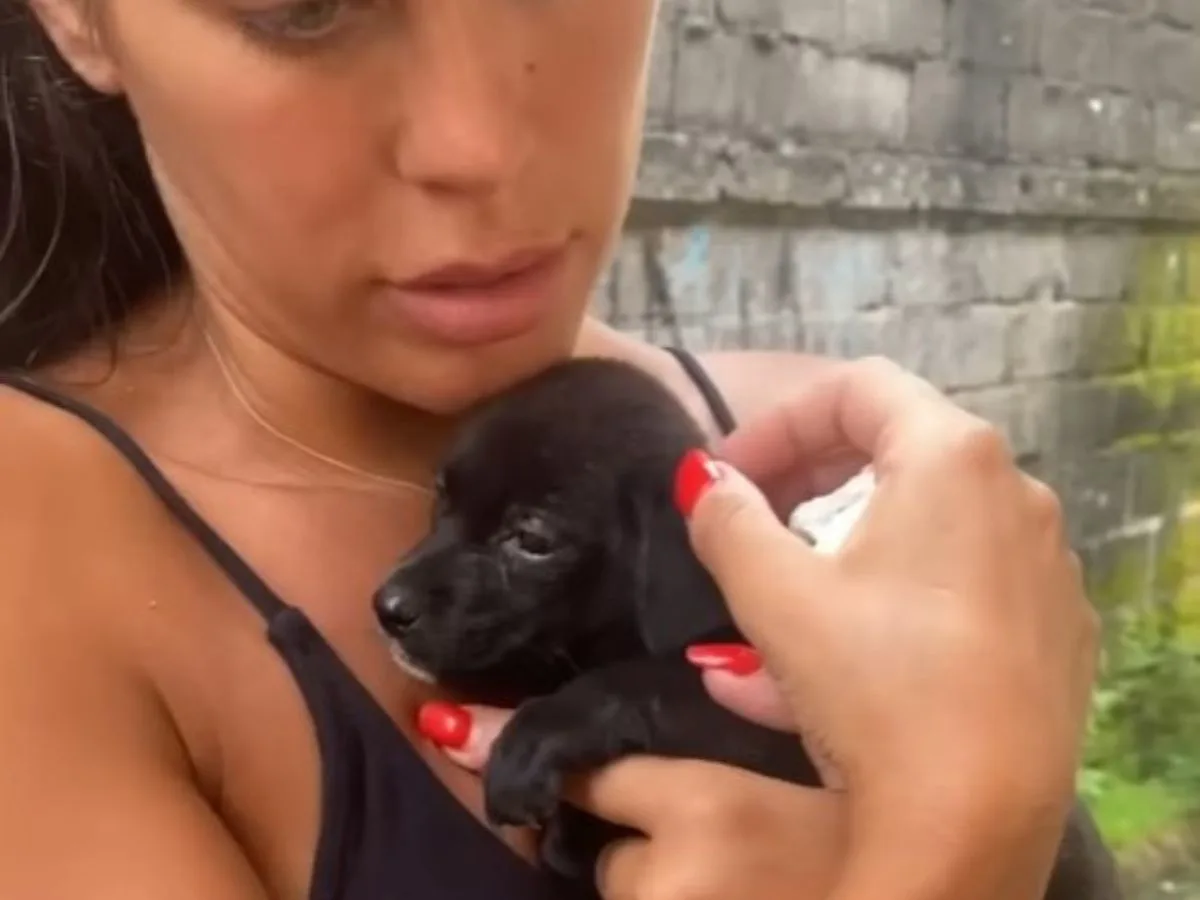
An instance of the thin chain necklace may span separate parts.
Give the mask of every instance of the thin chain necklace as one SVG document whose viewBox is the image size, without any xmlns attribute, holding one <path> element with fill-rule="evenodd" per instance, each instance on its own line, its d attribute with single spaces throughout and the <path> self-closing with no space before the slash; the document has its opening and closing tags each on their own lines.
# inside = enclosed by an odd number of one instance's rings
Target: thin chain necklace
<svg viewBox="0 0 1200 900">
<path fill-rule="evenodd" d="M 323 453 L 307 445 L 276 427 L 257 410 L 240 386 L 229 362 L 220 351 L 209 329 L 203 328 L 204 338 L 221 374 L 223 380 L 239 405 L 256 424 L 279 440 L 306 455 L 331 467 L 389 488 L 415 492 L 428 496 L 434 493 L 430 486 L 369 471 Z"/>
</svg>

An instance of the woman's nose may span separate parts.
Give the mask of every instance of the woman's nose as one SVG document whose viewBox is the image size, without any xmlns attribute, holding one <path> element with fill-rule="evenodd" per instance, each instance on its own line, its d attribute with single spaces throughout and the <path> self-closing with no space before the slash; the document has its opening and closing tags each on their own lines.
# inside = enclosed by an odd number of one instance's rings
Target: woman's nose
<svg viewBox="0 0 1200 900">
<path fill-rule="evenodd" d="M 470 28 L 445 29 L 423 42 L 419 59 L 404 67 L 407 84 L 402 88 L 406 101 L 396 139 L 395 165 L 402 180 L 438 192 L 463 193 L 489 192 L 512 180 L 525 163 L 532 143 L 520 62 L 473 37 Z"/>
</svg>

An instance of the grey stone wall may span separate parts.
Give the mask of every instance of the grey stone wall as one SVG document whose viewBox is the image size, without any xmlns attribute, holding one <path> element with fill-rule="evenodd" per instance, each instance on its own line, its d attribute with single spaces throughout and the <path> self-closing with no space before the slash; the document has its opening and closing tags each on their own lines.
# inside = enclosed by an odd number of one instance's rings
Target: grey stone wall
<svg viewBox="0 0 1200 900">
<path fill-rule="evenodd" d="M 596 300 L 598 312 L 622 329 L 697 349 L 721 347 L 793 348 L 844 357 L 880 352 L 914 368 L 1005 428 L 1024 464 L 1063 491 L 1075 543 L 1085 552 L 1093 582 L 1121 603 L 1179 591 L 1200 566 L 1195 517 L 1200 491 L 1200 115 L 1200 0 L 666 0 L 655 45 L 646 136 L 635 204 L 622 245 Z"/>
</svg>

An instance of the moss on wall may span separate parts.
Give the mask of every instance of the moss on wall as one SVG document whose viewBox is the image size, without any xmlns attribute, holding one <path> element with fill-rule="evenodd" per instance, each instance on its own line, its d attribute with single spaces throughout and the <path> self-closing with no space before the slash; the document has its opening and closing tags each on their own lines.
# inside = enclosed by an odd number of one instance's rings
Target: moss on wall
<svg viewBox="0 0 1200 900">
<path fill-rule="evenodd" d="M 1175 834 L 1200 806 L 1200 533 L 1200 367 L 1200 234 L 1151 235 L 1139 240 L 1124 300 L 1126 351 L 1134 366 L 1110 380 L 1119 406 L 1115 445 L 1095 451 L 1126 454 L 1131 461 L 1126 518 L 1130 533 L 1090 548 L 1088 571 L 1091 597 L 1108 619 L 1105 654 L 1084 775 L 1102 830 L 1123 849 L 1153 846 Z"/>
<path fill-rule="evenodd" d="M 1150 578 L 1146 579 L 1145 547 L 1132 551 L 1115 544 L 1105 549 L 1122 557 L 1099 566 L 1106 574 L 1093 588 L 1108 607 L 1146 599 L 1138 594 L 1148 588 L 1155 599 L 1196 605 L 1193 580 L 1200 571 L 1200 545 L 1197 536 L 1200 520 L 1190 520 L 1182 514 L 1190 504 L 1200 503 L 1200 234 L 1173 233 L 1143 236 L 1135 249 L 1125 301 L 1126 341 L 1133 345 L 1136 367 L 1111 379 L 1123 401 L 1115 451 L 1144 454 L 1152 461 L 1136 475 L 1142 483 L 1131 486 L 1156 497 L 1161 509 L 1140 509 L 1139 515 L 1163 515 L 1163 528 L 1153 543 Z"/>
</svg>

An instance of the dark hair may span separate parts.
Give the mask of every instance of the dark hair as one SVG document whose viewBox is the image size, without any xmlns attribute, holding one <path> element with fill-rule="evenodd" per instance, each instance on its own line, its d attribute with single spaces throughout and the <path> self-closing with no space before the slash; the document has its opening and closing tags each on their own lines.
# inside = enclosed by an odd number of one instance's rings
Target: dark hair
<svg viewBox="0 0 1200 900">
<path fill-rule="evenodd" d="M 101 95 L 84 83 L 64 61 L 25 0 L 0 0 L 0 110 L 4 127 L 0 134 L 0 170 L 8 175 L 0 224 L 0 370 L 55 362 L 96 339 L 115 340 L 120 324 L 183 269 L 182 252 L 152 179 L 136 122 L 124 98 Z"/>
</svg>

